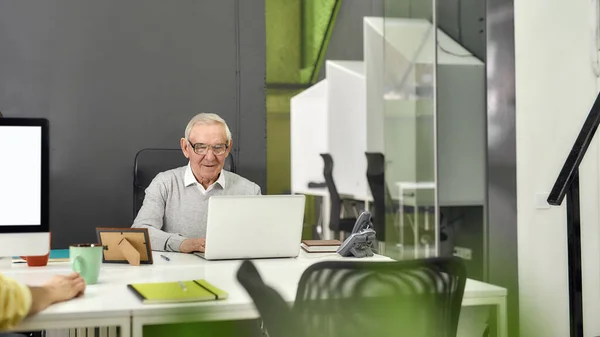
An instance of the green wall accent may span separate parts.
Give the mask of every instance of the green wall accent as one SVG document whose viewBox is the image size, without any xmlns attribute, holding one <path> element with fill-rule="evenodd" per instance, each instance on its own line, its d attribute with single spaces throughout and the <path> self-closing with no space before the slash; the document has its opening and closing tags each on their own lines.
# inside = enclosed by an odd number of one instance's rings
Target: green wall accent
<svg viewBox="0 0 600 337">
<path fill-rule="evenodd" d="M 314 84 L 319 76 L 319 71 L 324 61 L 325 53 L 332 33 L 342 0 L 314 0 L 304 2 L 303 23 L 303 59 L 301 74 L 301 79 L 302 83 L 307 83 Z"/>
<path fill-rule="evenodd" d="M 295 84 L 300 83 L 301 51 L 301 16 L 302 0 L 265 0 L 266 36 L 266 84 L 277 83 Z"/>
<path fill-rule="evenodd" d="M 305 1 L 303 9 L 303 41 L 304 46 L 303 55 L 303 67 L 310 67 L 314 66 L 314 62 L 318 56 L 322 41 L 330 21 L 331 12 L 328 7 L 332 8 L 331 4 L 335 2 L 331 0 L 320 0 L 318 1 Z"/>
<path fill-rule="evenodd" d="M 267 133 L 267 194 L 281 194 L 291 190 L 290 154 L 290 98 L 302 91 L 298 89 L 285 89 L 286 85 L 312 84 L 316 81 L 334 25 L 341 0 L 265 0 L 266 34 L 267 47 L 266 54 L 266 80 L 267 84 L 266 107 Z M 313 225 L 316 221 L 314 197 L 307 197 L 306 203 L 305 220 L 306 225 L 302 238 L 311 238 Z"/>
<path fill-rule="evenodd" d="M 267 84 L 313 84 L 318 75 L 318 71 L 323 61 L 326 50 L 342 0 L 265 0 L 267 55 L 266 73 Z"/>
<path fill-rule="evenodd" d="M 291 85 L 312 84 L 325 55 L 323 43 L 327 44 L 331 33 L 341 0 L 265 0 L 266 34 L 266 70 L 267 94 L 267 194 L 279 194 L 290 190 L 290 127 L 289 123 L 290 103 L 290 98 L 299 93 L 300 89 L 286 89 L 284 85 Z"/>
</svg>

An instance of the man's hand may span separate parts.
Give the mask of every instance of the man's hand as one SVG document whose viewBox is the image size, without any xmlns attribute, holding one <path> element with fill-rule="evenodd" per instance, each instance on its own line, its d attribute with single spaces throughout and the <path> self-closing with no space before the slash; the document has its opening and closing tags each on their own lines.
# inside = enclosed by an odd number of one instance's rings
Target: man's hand
<svg viewBox="0 0 600 337">
<path fill-rule="evenodd" d="M 31 315 L 43 310 L 52 304 L 69 300 L 73 298 L 83 295 L 85 288 L 85 280 L 77 273 L 72 273 L 68 275 L 57 275 L 40 287 L 30 287 L 32 298 L 32 304 L 29 315 Z"/>
<path fill-rule="evenodd" d="M 186 253 L 199 252 L 203 252 L 205 251 L 205 247 L 206 239 L 204 238 L 195 238 L 193 239 L 187 239 L 185 240 L 181 243 L 180 248 L 181 252 Z"/>
</svg>

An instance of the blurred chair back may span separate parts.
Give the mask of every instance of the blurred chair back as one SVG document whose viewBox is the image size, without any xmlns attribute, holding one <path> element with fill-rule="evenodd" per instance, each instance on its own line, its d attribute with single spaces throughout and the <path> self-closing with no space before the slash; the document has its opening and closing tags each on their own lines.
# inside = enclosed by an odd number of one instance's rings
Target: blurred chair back
<svg viewBox="0 0 600 337">
<path fill-rule="evenodd" d="M 385 240 L 386 210 L 386 191 L 387 191 L 385 179 L 385 161 L 383 153 L 366 152 L 367 164 L 367 174 L 366 172 L 367 179 L 373 199 L 374 211 L 373 223 L 377 236 L 378 240 Z"/>
<path fill-rule="evenodd" d="M 244 261 L 237 273 L 238 280 L 252 298 L 270 337 L 296 336 L 358 337 L 371 336 L 452 337 L 456 336 L 466 278 L 466 271 L 462 260 L 454 257 L 392 262 L 332 261 L 318 262 L 308 267 L 301 276 L 293 308 L 289 308 L 282 297 L 273 289 L 264 283 L 251 261 Z"/>
<path fill-rule="evenodd" d="M 306 269 L 300 280 L 294 307 L 294 315 L 300 318 L 306 336 L 322 335 L 343 337 L 376 336 L 451 337 L 456 336 L 466 278 L 466 271 L 463 262 L 456 257 L 392 262 L 365 262 L 329 261 L 316 263 Z"/>
<path fill-rule="evenodd" d="M 253 263 L 249 260 L 245 260 L 241 265 L 237 273 L 237 278 L 240 283 L 248 293 L 252 299 L 268 332 L 268 335 L 272 337 L 281 336 L 285 336 L 298 337 L 302 336 L 302 330 L 298 323 L 299 321 L 293 316 L 292 309 L 285 301 L 278 292 L 264 283 L 258 271 Z"/>
<path fill-rule="evenodd" d="M 133 174 L 133 193 L 134 191 L 133 213 L 134 219 L 142 205 L 145 195 L 145 190 L 158 173 L 179 167 L 187 165 L 188 160 L 183 154 L 181 149 L 173 149 L 147 148 L 139 151 L 135 156 Z M 235 173 L 235 167 L 231 152 L 225 160 L 224 169 Z"/>
</svg>

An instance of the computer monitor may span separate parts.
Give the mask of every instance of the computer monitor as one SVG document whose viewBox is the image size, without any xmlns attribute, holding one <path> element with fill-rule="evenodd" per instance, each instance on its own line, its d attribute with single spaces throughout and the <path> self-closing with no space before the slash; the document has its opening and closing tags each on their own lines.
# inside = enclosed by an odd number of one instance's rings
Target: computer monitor
<svg viewBox="0 0 600 337">
<path fill-rule="evenodd" d="M 49 149 L 48 120 L 35 118 L 0 118 L 0 257 L 44 255 L 48 253 L 50 240 L 49 229 Z"/>
</svg>

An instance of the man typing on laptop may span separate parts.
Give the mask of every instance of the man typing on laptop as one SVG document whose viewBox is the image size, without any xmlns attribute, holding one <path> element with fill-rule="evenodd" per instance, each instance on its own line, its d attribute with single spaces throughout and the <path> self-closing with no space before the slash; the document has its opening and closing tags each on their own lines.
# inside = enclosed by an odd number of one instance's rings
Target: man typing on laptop
<svg viewBox="0 0 600 337">
<path fill-rule="evenodd" d="M 189 159 L 189 165 L 159 173 L 146 190 L 143 204 L 131 227 L 148 228 L 153 249 L 158 250 L 188 253 L 195 252 L 203 252 L 206 244 L 206 233 L 208 200 L 211 196 L 234 195 L 260 195 L 261 191 L 258 185 L 236 174 L 223 170 L 225 159 L 231 150 L 232 140 L 231 133 L 225 121 L 216 114 L 200 113 L 192 118 L 185 129 L 185 137 L 180 140 L 181 149 L 185 157 Z"/>
</svg>

